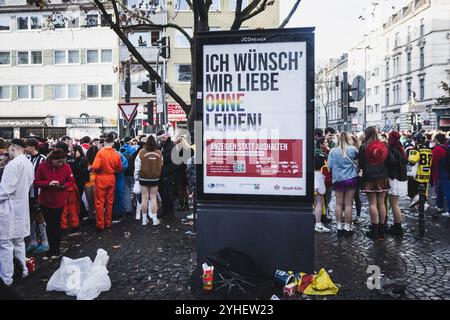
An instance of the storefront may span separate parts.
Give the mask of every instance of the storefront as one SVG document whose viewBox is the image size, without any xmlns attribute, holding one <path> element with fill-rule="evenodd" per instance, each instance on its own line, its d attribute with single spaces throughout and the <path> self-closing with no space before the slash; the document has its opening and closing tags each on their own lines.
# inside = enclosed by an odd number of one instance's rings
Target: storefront
<svg viewBox="0 0 450 320">
<path fill-rule="evenodd" d="M 437 129 L 439 130 L 446 131 L 450 131 L 450 105 L 444 105 L 442 106 L 436 106 L 432 108 L 432 111 L 436 114 L 437 118 Z"/>
<path fill-rule="evenodd" d="M 69 136 L 77 138 L 81 138 L 85 136 L 94 137 L 99 137 L 103 133 L 104 129 L 104 125 L 105 121 L 102 117 L 80 117 L 78 118 L 66 118 L 66 122 L 67 130 Z"/>
<path fill-rule="evenodd" d="M 53 123 L 52 118 L 48 117 L 46 118 L 0 118 L 0 137 L 7 139 L 18 138 L 22 138 L 33 135 L 44 138 L 50 137 L 51 138 L 59 138 L 65 135 L 67 131 L 65 127 L 53 127 Z"/>
</svg>

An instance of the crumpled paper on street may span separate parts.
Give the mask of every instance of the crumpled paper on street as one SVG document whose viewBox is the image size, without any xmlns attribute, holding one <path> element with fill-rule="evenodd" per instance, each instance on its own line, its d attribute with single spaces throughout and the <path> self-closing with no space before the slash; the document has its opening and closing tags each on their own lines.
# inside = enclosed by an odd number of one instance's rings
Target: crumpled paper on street
<svg viewBox="0 0 450 320">
<path fill-rule="evenodd" d="M 92 300 L 98 297 L 101 292 L 109 291 L 111 287 L 111 283 L 107 268 L 109 257 L 106 251 L 102 249 L 98 249 L 94 263 L 89 257 L 85 257 L 78 259 L 71 259 L 67 257 L 63 257 L 60 267 L 54 273 L 47 284 L 47 291 L 63 291 L 70 296 L 76 296 L 77 300 Z"/>
</svg>

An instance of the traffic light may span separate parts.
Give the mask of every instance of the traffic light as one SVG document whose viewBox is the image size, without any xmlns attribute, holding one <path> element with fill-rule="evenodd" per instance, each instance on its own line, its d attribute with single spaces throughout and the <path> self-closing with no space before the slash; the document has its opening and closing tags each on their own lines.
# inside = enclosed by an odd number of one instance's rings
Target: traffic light
<svg viewBox="0 0 450 320">
<path fill-rule="evenodd" d="M 170 57 L 170 41 L 169 37 L 162 37 L 160 40 L 156 41 L 156 43 L 161 49 L 160 56 L 166 59 L 169 59 Z"/>
<path fill-rule="evenodd" d="M 147 111 L 143 113 L 147 115 L 147 121 L 149 125 L 154 125 L 154 101 L 149 101 L 145 106 L 147 110 Z"/>
<path fill-rule="evenodd" d="M 353 114 L 358 112 L 358 108 L 354 107 L 348 107 L 348 114 Z"/>
<path fill-rule="evenodd" d="M 156 86 L 154 81 L 148 80 L 150 81 L 146 81 L 142 82 L 142 84 L 136 87 L 145 93 L 151 94 L 155 94 L 156 92 Z"/>
</svg>

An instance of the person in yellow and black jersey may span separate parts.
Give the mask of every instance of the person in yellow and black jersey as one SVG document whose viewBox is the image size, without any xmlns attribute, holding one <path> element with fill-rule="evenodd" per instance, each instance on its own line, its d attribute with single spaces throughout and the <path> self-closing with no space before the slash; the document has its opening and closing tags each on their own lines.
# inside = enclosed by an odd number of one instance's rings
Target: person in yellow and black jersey
<svg viewBox="0 0 450 320">
<path fill-rule="evenodd" d="M 425 145 L 426 137 L 421 133 L 417 133 L 414 139 L 415 141 L 415 147 L 410 150 L 408 157 L 408 161 L 410 165 L 414 165 L 418 163 L 417 172 L 415 178 L 409 178 L 408 183 L 408 195 L 412 200 L 410 208 L 415 207 L 419 202 L 419 185 L 423 184 L 428 192 L 428 184 L 431 178 L 432 152 L 430 148 Z"/>
</svg>

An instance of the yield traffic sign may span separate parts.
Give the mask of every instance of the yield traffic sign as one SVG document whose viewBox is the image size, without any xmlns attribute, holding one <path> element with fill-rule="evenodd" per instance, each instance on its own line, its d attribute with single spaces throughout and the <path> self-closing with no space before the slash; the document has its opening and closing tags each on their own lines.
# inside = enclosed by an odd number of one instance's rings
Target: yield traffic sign
<svg viewBox="0 0 450 320">
<path fill-rule="evenodd" d="M 139 104 L 137 103 L 119 103 L 118 105 L 122 115 L 125 120 L 129 123 L 133 121 L 136 118 L 137 114 L 137 108 Z"/>
</svg>

